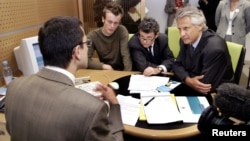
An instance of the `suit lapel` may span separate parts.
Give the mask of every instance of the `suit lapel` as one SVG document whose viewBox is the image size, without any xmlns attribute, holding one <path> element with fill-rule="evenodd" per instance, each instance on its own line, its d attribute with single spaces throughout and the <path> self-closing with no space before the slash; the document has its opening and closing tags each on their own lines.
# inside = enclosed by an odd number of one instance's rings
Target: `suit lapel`
<svg viewBox="0 0 250 141">
<path fill-rule="evenodd" d="M 237 15 L 238 15 L 241 10 L 243 10 L 242 4 L 243 5 L 242 1 L 239 1 L 234 13 L 233 17 L 233 21 Z"/>
<path fill-rule="evenodd" d="M 226 1 L 224 4 L 224 7 L 222 9 L 225 10 L 225 13 L 226 13 L 226 17 L 229 23 L 229 19 L 230 19 L 230 3 Z M 223 13 L 222 11 L 221 13 Z M 224 7 L 225 7 L 225 8 Z"/>
</svg>

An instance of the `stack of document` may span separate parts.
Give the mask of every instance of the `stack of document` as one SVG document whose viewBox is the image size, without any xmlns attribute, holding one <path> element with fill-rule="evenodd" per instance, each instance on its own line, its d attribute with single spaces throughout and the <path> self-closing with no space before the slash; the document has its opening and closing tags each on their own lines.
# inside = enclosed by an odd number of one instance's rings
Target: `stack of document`
<svg viewBox="0 0 250 141">
<path fill-rule="evenodd" d="M 141 100 L 143 107 L 145 116 L 146 116 L 147 123 L 152 124 L 162 124 L 176 122 L 182 121 L 182 119 L 181 114 L 180 114 L 175 101 L 174 95 L 170 95 L 170 93 L 166 93 L 150 92 L 142 92 L 141 95 Z"/>
<path fill-rule="evenodd" d="M 140 75 L 136 74 L 138 75 L 131 75 L 128 89 L 128 91 L 129 89 L 131 94 L 136 93 L 140 93 L 141 100 L 140 109 L 140 115 L 139 119 L 141 120 L 145 120 L 150 124 L 163 124 L 182 121 L 182 118 L 180 114 L 173 94 L 170 95 L 170 90 L 171 90 L 180 84 L 180 82 L 173 82 L 169 81 L 169 77 L 153 76 L 148 76 Z"/>
</svg>

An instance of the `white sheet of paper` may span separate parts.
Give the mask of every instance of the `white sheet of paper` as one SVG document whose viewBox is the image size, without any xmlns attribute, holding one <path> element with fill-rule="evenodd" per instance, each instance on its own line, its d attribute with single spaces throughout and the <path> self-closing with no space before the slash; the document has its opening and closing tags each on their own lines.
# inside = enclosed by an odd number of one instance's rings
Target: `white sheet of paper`
<svg viewBox="0 0 250 141">
<path fill-rule="evenodd" d="M 128 90 L 133 91 L 155 91 L 158 86 L 164 85 L 169 82 L 169 77 L 152 76 L 136 75 L 131 75 L 129 85 Z"/>
<path fill-rule="evenodd" d="M 144 105 L 144 110 L 148 124 L 160 124 L 169 123 L 173 122 L 182 121 L 182 119 L 177 107 L 177 106 L 171 97 L 169 93 L 150 93 L 152 94 L 151 97 L 149 93 L 142 93 L 141 96 L 141 100 Z M 153 96 L 154 98 L 149 104 L 148 102 Z M 148 103 L 147 105 L 145 104 Z"/>
<path fill-rule="evenodd" d="M 119 94 L 118 93 L 117 98 L 120 104 L 121 109 L 121 113 L 122 119 L 123 124 L 132 125 L 130 126 L 135 126 L 136 123 L 139 117 L 140 109 L 140 99 L 137 99 L 130 96 L 124 96 Z"/>
<path fill-rule="evenodd" d="M 183 118 L 183 122 L 188 123 L 198 123 L 199 118 L 202 113 L 194 113 L 187 99 L 188 96 L 176 96 L 176 101 L 179 108 L 179 110 Z M 193 106 L 195 106 L 199 108 L 202 104 L 202 107 L 203 109 L 209 106 L 209 104 L 206 98 L 207 97 L 197 96 L 198 100 L 199 103 L 194 103 Z"/>
</svg>

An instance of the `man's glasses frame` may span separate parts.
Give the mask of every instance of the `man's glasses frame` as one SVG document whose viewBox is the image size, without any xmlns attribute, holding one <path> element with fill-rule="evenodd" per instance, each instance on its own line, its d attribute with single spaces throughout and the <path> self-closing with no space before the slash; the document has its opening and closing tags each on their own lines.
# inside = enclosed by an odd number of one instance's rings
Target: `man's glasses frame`
<svg viewBox="0 0 250 141">
<path fill-rule="evenodd" d="M 86 44 L 88 48 L 89 47 L 92 45 L 92 40 L 91 39 L 87 39 L 87 41 L 83 42 L 81 42 L 77 45 L 80 45 L 81 48 L 83 48 L 83 45 Z M 75 46 L 72 52 L 72 54 L 74 54 L 76 46 Z"/>
<path fill-rule="evenodd" d="M 148 42 L 149 40 L 151 42 L 155 40 L 155 37 L 148 39 L 145 38 L 140 35 L 138 36 L 140 40 Z"/>
<path fill-rule="evenodd" d="M 79 43 L 79 45 L 83 46 L 85 43 L 89 48 L 92 44 L 92 40 L 91 39 L 87 39 L 87 41 Z"/>
</svg>

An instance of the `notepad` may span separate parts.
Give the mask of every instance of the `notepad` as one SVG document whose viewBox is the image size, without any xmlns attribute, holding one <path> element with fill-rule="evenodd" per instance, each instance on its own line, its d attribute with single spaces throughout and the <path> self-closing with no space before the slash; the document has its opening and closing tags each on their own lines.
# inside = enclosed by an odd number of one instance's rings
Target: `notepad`
<svg viewBox="0 0 250 141">
<path fill-rule="evenodd" d="M 141 93 L 141 102 L 143 103 L 143 107 L 145 114 L 147 122 L 147 123 L 152 124 L 164 124 L 169 123 L 182 121 L 182 119 L 177 107 L 176 103 L 173 100 L 170 94 L 171 93 L 157 93 L 151 92 L 151 94 L 147 93 Z M 152 100 L 153 96 L 155 98 Z M 150 103 L 147 102 L 151 101 L 150 102 Z"/>
</svg>

